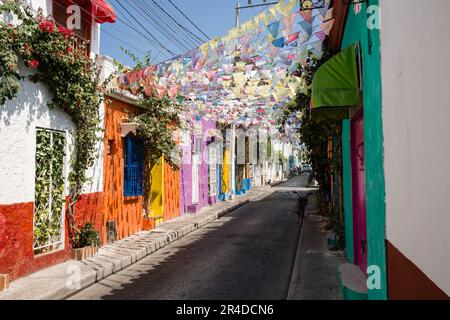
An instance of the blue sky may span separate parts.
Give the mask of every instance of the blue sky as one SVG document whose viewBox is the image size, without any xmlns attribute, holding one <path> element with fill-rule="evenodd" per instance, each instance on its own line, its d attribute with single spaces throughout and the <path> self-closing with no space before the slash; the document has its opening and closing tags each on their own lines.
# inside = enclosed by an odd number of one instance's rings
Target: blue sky
<svg viewBox="0 0 450 320">
<path fill-rule="evenodd" d="M 157 4 L 185 27 L 193 32 L 200 38 L 204 37 L 170 4 L 168 0 L 107 0 L 115 9 L 118 16 L 117 22 L 113 24 L 103 24 L 101 38 L 101 54 L 110 56 L 127 65 L 133 65 L 132 61 L 120 50 L 121 45 L 141 58 L 144 52 L 152 49 L 153 62 L 157 63 L 165 60 L 172 56 L 158 45 L 152 43 L 147 39 L 152 39 L 150 35 L 138 25 L 134 18 L 140 21 L 145 28 L 168 50 L 179 54 L 185 51 L 179 44 L 174 44 L 162 35 L 149 21 L 149 15 L 156 16 L 150 13 L 158 11 L 160 15 L 157 19 L 161 26 L 166 26 L 161 21 L 162 16 L 169 21 L 173 30 L 181 30 L 158 8 Z M 237 0 L 170 0 L 207 35 L 211 38 L 225 35 L 229 29 L 233 28 L 235 24 L 235 9 Z M 266 8 L 258 7 L 241 10 L 241 22 L 245 22 Z M 249 0 L 240 0 L 241 5 L 247 5 Z M 264 2 L 261 0 L 253 0 L 253 3 L 258 4 Z M 194 43 L 193 39 L 183 45 L 186 46 Z M 133 18 L 127 14 L 127 10 L 135 17 Z M 138 32 L 130 28 L 127 24 L 133 26 Z M 145 13 L 142 8 L 150 8 Z M 152 2 L 156 1 L 157 5 Z"/>
</svg>

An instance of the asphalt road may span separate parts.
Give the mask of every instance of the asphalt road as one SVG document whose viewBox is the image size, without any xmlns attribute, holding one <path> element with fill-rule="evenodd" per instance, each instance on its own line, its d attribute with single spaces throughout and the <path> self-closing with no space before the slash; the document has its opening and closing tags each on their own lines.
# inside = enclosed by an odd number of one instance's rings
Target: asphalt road
<svg viewBox="0 0 450 320">
<path fill-rule="evenodd" d="M 298 217 L 295 211 L 297 195 L 293 192 L 306 184 L 306 176 L 296 178 L 276 188 L 277 192 L 262 200 L 251 203 L 147 257 L 135 264 L 74 295 L 69 299 L 86 300 L 125 300 L 129 299 L 146 300 L 169 300 L 173 299 L 190 300 L 263 300 L 267 299 L 276 300 L 286 299 L 288 292 L 298 241 L 299 231 Z"/>
</svg>

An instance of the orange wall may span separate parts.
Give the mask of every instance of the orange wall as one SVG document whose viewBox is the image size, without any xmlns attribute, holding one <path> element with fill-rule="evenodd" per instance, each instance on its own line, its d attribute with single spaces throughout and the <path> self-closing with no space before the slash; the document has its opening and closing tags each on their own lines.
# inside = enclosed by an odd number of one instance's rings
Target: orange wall
<svg viewBox="0 0 450 320">
<path fill-rule="evenodd" d="M 180 216 L 180 171 L 172 169 L 170 165 L 164 162 L 164 221 L 170 220 Z"/>
<path fill-rule="evenodd" d="M 106 243 L 106 222 L 115 220 L 117 227 L 117 239 L 121 239 L 145 229 L 149 229 L 153 226 L 144 225 L 143 216 L 143 197 L 124 197 L 123 189 L 124 181 L 124 140 L 121 136 L 121 130 L 120 125 L 127 116 L 127 112 L 138 112 L 139 108 L 135 107 L 112 98 L 108 98 L 105 107 L 105 135 L 104 142 L 105 146 L 104 169 L 104 209 L 103 226 L 101 232 L 102 243 Z M 108 141 L 112 139 L 111 151 L 108 155 Z"/>
</svg>

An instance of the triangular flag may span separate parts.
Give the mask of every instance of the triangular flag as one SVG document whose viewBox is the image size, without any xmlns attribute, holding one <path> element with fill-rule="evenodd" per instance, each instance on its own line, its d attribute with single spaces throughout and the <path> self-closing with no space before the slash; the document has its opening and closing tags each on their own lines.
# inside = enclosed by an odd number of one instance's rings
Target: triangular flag
<svg viewBox="0 0 450 320">
<path fill-rule="evenodd" d="M 256 15 L 258 16 L 255 16 L 253 20 L 253 24 L 254 28 L 258 29 L 259 27 L 259 26 L 261 19 L 261 15 Z"/>
<path fill-rule="evenodd" d="M 234 28 L 229 31 L 230 38 L 235 39 L 237 39 L 239 35 L 239 32 L 237 28 Z"/>
<path fill-rule="evenodd" d="M 230 88 L 232 81 L 223 81 L 222 84 L 222 85 L 226 91 L 227 90 Z"/>
<path fill-rule="evenodd" d="M 278 11 L 279 13 L 279 7 L 280 3 L 278 3 L 278 4 L 270 8 L 269 11 L 275 19 L 275 16 L 276 18 Z"/>
<path fill-rule="evenodd" d="M 276 38 L 278 35 L 280 25 L 280 21 L 275 21 L 267 26 L 267 27 L 269 31 L 273 37 L 274 38 Z"/>
<path fill-rule="evenodd" d="M 272 17 L 271 13 L 264 11 L 261 15 L 261 22 L 262 20 L 264 24 L 267 25 L 272 21 L 273 15 Z"/>
<path fill-rule="evenodd" d="M 212 39 L 209 44 L 210 44 L 210 47 L 214 50 L 218 47 L 219 43 L 219 37 L 215 37 L 217 38 Z"/>
<path fill-rule="evenodd" d="M 299 37 L 300 32 L 296 32 L 296 33 L 289 35 L 288 39 L 288 43 L 292 43 L 292 42 L 297 40 Z"/>
<path fill-rule="evenodd" d="M 199 48 L 204 58 L 208 53 L 209 49 L 209 47 L 208 43 L 204 43 L 204 44 L 199 47 L 201 48 Z"/>
<path fill-rule="evenodd" d="M 309 43 L 308 44 L 308 48 L 311 49 L 311 48 L 317 50 L 317 51 L 321 51 L 322 49 L 323 41 L 318 38 L 316 39 L 318 40 L 311 41 L 311 39 Z M 316 37 L 311 38 L 313 39 Z"/>
<path fill-rule="evenodd" d="M 283 37 L 276 39 L 272 41 L 272 43 L 275 47 L 279 48 L 283 48 L 285 43 L 285 38 Z"/>
<path fill-rule="evenodd" d="M 318 31 L 320 32 L 316 32 L 315 35 L 322 41 L 324 41 L 326 37 L 326 34 L 322 31 Z"/>
<path fill-rule="evenodd" d="M 320 29 L 327 35 L 329 35 L 334 24 L 335 20 L 333 19 L 321 24 Z"/>
<path fill-rule="evenodd" d="M 279 4 L 279 8 L 278 9 L 281 14 L 281 15 L 285 16 L 285 17 L 290 15 L 293 7 L 294 7 L 295 4 L 289 1 L 283 5 L 281 1 Z"/>
<path fill-rule="evenodd" d="M 312 10 L 302 10 L 301 9 L 300 14 L 304 20 L 305 21 L 309 23 L 312 23 Z"/>
<path fill-rule="evenodd" d="M 320 27 L 320 25 L 324 22 L 319 18 L 314 18 L 313 21 L 312 25 L 314 30 L 316 28 L 319 27 Z"/>
<path fill-rule="evenodd" d="M 327 13 L 324 19 L 324 21 L 331 20 L 333 17 L 333 9 L 335 8 L 330 8 Z"/>
<path fill-rule="evenodd" d="M 242 23 L 241 30 L 242 30 L 244 34 L 249 32 L 249 30 L 251 25 L 251 21 L 250 21 L 248 22 L 247 22 L 243 24 Z"/>
<path fill-rule="evenodd" d="M 293 26 L 295 22 L 296 14 L 297 13 L 294 13 L 289 16 L 283 19 L 282 22 L 285 30 L 286 29 L 292 29 Z"/>
<path fill-rule="evenodd" d="M 313 29 L 312 24 L 308 22 L 305 20 L 299 23 L 301 27 L 306 33 L 310 35 L 311 34 Z"/>
<path fill-rule="evenodd" d="M 319 8 L 320 15 L 324 18 L 326 17 L 331 1 L 332 0 L 325 0 L 323 4 L 323 7 L 321 8 Z"/>
</svg>

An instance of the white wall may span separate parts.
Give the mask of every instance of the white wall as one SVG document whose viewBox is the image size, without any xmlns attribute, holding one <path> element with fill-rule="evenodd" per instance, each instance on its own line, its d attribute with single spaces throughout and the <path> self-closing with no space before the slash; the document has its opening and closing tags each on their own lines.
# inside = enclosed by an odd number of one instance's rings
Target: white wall
<svg viewBox="0 0 450 320">
<path fill-rule="evenodd" d="M 40 127 L 68 132 L 74 130 L 74 125 L 69 116 L 60 110 L 50 110 L 46 105 L 51 99 L 51 93 L 43 83 L 34 84 L 30 80 L 22 81 L 19 96 L 9 102 L 4 106 L 0 106 L 0 204 L 26 203 L 34 201 L 34 192 L 36 133 L 36 128 Z M 99 130 L 96 157 L 96 164 L 87 171 L 88 183 L 84 186 L 83 193 L 87 194 L 103 191 L 103 133 Z M 29 2 L 33 11 L 42 8 L 44 15 L 52 14 L 52 0 L 33 0 Z M 92 57 L 99 52 L 100 30 L 98 26 L 92 28 Z M 102 103 L 99 107 L 100 117 L 104 120 L 104 107 Z M 70 142 L 68 147 L 72 149 L 74 144 L 73 139 L 73 134 L 69 134 Z M 28 75 L 30 71 L 23 67 L 21 74 Z M 70 171 L 69 166 L 69 159 L 67 159 L 67 175 Z M 105 127 L 102 120 L 101 128 Z"/>
<path fill-rule="evenodd" d="M 51 94 L 43 83 L 35 84 L 28 80 L 22 82 L 20 92 L 17 98 L 7 102 L 4 106 L 0 106 L 0 204 L 28 203 L 34 201 L 36 132 L 36 127 L 65 131 L 69 139 L 68 148 L 73 149 L 73 135 L 69 132 L 73 132 L 74 126 L 69 116 L 60 110 L 50 110 L 47 105 L 51 98 Z M 68 167 L 68 158 L 65 165 Z M 23 69 L 22 74 L 27 74 Z"/>
<path fill-rule="evenodd" d="M 436 0 L 425 2 L 418 0 L 381 0 L 381 37 L 383 100 L 383 122 L 384 132 L 387 217 L 387 239 L 443 290 L 450 295 L 450 99 L 450 21 L 447 16 L 450 11 L 450 0 Z"/>
<path fill-rule="evenodd" d="M 0 204 L 8 204 L 34 202 L 35 155 L 36 143 L 36 128 L 42 128 L 65 131 L 68 139 L 66 169 L 66 174 L 70 173 L 70 158 L 73 154 L 74 138 L 74 125 L 69 115 L 59 109 L 49 109 L 47 105 L 51 98 L 51 94 L 45 84 L 40 83 L 36 84 L 28 80 L 21 81 L 21 87 L 17 97 L 0 107 Z M 103 191 L 103 140 L 97 142 L 96 163 L 87 172 L 88 183 L 84 186 L 83 193 L 88 194 Z M 29 71 L 23 68 L 20 74 L 27 75 Z M 100 115 L 103 120 L 103 105 L 100 105 Z M 99 130 L 98 135 L 101 139 L 104 133 Z"/>
</svg>

